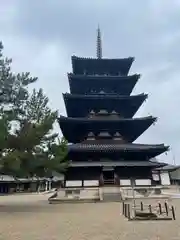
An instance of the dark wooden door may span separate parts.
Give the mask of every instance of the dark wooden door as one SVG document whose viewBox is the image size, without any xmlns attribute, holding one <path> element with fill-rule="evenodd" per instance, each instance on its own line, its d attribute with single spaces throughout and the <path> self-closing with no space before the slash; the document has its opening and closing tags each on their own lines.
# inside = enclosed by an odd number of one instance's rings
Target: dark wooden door
<svg viewBox="0 0 180 240">
<path fill-rule="evenodd" d="M 104 180 L 113 180 L 114 178 L 114 171 L 103 171 L 103 176 Z"/>
</svg>

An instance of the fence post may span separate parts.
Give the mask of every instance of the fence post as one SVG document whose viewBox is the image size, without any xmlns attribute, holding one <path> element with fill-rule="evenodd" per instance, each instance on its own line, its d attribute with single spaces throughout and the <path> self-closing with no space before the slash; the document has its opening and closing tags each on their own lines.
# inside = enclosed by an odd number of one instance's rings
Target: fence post
<svg viewBox="0 0 180 240">
<path fill-rule="evenodd" d="M 152 213 L 152 207 L 153 206 L 149 205 L 149 212 Z"/>
<path fill-rule="evenodd" d="M 158 203 L 159 207 L 159 212 L 161 216 L 162 213 L 162 208 L 161 203 Z"/>
<path fill-rule="evenodd" d="M 165 201 L 164 205 L 165 205 L 166 214 L 168 217 L 168 205 L 166 201 Z"/>
<path fill-rule="evenodd" d="M 130 221 L 131 216 L 130 215 L 130 204 L 127 205 L 128 209 L 127 207 L 128 215 L 127 216 Z"/>
<path fill-rule="evenodd" d="M 143 202 L 140 203 L 141 211 L 143 211 Z"/>
<path fill-rule="evenodd" d="M 124 207 L 125 209 L 124 205 L 125 205 L 123 201 L 122 206 L 122 213 L 124 216 L 125 210 Z"/>
<path fill-rule="evenodd" d="M 176 220 L 175 214 L 175 210 L 173 205 L 171 208 L 172 212 L 173 220 Z"/>
<path fill-rule="evenodd" d="M 127 216 L 127 204 L 125 202 L 124 209 L 124 214 L 126 218 Z"/>
</svg>

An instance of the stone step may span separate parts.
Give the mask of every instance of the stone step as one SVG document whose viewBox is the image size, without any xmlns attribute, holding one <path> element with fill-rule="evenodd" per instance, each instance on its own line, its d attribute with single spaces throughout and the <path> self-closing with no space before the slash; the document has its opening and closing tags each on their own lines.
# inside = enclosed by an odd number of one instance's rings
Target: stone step
<svg viewBox="0 0 180 240">
<path fill-rule="evenodd" d="M 121 195 L 120 193 L 116 193 L 110 192 L 112 193 L 103 193 L 103 201 L 108 202 L 120 202 L 122 200 Z"/>
<path fill-rule="evenodd" d="M 75 189 L 67 190 L 67 189 L 63 191 L 62 190 L 55 193 L 48 199 L 49 201 L 49 203 L 53 203 L 68 202 L 93 202 L 100 201 L 99 190 L 99 188 L 93 189 L 95 188 L 90 189 L 86 188 L 88 189 Z"/>
<path fill-rule="evenodd" d="M 53 204 L 68 203 L 95 203 L 101 201 L 98 199 L 73 199 L 75 198 L 71 199 L 65 198 L 61 199 L 57 198 L 53 198 L 55 199 L 50 199 L 49 202 L 49 204 Z"/>
<path fill-rule="evenodd" d="M 118 193 L 119 195 L 120 191 L 120 188 L 115 186 L 106 186 L 101 189 L 103 189 L 103 193 Z"/>
</svg>

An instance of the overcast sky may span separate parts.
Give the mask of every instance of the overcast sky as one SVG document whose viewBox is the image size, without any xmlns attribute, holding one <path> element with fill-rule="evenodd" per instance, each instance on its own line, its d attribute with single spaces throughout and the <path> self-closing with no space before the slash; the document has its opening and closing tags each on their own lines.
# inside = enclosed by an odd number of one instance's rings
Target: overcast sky
<svg viewBox="0 0 180 240">
<path fill-rule="evenodd" d="M 71 55 L 96 57 L 96 33 L 97 25 L 100 24 L 103 42 L 103 56 L 113 58 L 134 56 L 135 60 L 130 73 L 141 73 L 142 76 L 134 90 L 133 94 L 144 92 L 148 93 L 149 97 L 138 112 L 136 116 L 142 116 L 153 115 L 158 117 L 158 122 L 152 126 L 139 138 L 137 142 L 146 143 L 164 143 L 171 146 L 171 151 L 166 155 L 162 154 L 159 158 L 172 164 L 174 154 L 176 163 L 180 164 L 180 67 L 180 0 L 171 0 L 123 0 L 50 0 L 0 0 L 0 40 L 2 40 L 5 48 L 4 53 L 8 56 L 13 58 L 13 70 L 17 72 L 28 71 L 34 76 L 39 78 L 38 82 L 33 86 L 37 88 L 42 87 L 50 99 L 51 105 L 54 109 L 58 109 L 60 114 L 65 114 L 64 103 L 62 99 L 62 92 L 69 92 L 66 73 L 71 71 Z"/>
</svg>

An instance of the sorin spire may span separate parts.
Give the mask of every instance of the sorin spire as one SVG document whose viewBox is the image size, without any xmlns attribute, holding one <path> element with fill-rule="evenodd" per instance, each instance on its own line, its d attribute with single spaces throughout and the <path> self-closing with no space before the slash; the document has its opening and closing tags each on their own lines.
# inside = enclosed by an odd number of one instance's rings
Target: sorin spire
<svg viewBox="0 0 180 240">
<path fill-rule="evenodd" d="M 102 48 L 101 33 L 100 28 L 98 25 L 97 34 L 97 58 L 100 59 L 102 58 Z"/>
</svg>

